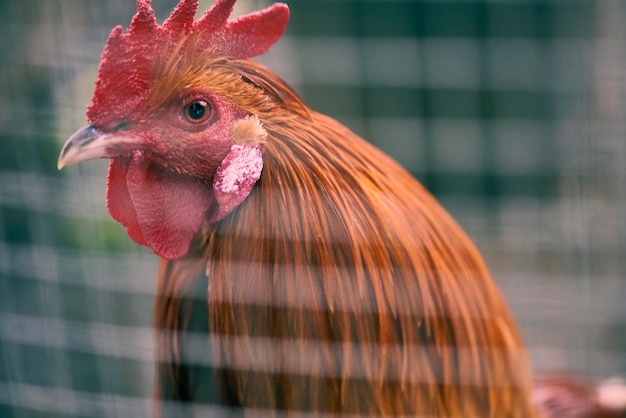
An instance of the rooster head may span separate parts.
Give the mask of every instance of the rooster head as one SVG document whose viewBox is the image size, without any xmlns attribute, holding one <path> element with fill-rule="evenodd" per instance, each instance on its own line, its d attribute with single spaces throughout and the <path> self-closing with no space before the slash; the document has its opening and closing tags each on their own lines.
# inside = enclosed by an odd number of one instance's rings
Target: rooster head
<svg viewBox="0 0 626 418">
<path fill-rule="evenodd" d="M 264 104 L 249 83 L 242 82 L 242 75 L 230 69 L 231 63 L 265 53 L 283 34 L 290 15 L 286 4 L 277 3 L 263 10 L 229 20 L 235 0 L 219 0 L 198 20 L 194 20 L 199 0 L 182 0 L 162 25 L 158 24 L 149 0 L 137 0 L 137 12 L 125 34 L 121 26 L 113 29 L 102 54 L 94 95 L 86 111 L 89 125 L 77 131 L 66 142 L 59 157 L 58 168 L 96 158 L 110 158 L 107 188 L 107 207 L 111 216 L 125 226 L 128 234 L 136 243 L 147 246 L 163 258 L 176 259 L 187 254 L 192 239 L 201 229 L 224 218 L 246 199 L 260 176 L 263 164 L 263 143 L 267 135 L 260 117 Z"/>
</svg>

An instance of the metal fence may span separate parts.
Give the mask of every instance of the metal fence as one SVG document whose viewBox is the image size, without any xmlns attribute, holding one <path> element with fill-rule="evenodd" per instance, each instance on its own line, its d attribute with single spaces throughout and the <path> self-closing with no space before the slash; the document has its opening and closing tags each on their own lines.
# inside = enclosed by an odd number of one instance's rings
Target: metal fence
<svg viewBox="0 0 626 418">
<path fill-rule="evenodd" d="M 287 35 L 261 60 L 294 86 L 312 108 L 335 117 L 398 160 L 429 188 L 475 240 L 506 296 L 523 331 L 536 369 L 561 368 L 597 376 L 626 375 L 626 71 L 626 4 L 619 0 L 290 0 L 292 16 Z M 112 26 L 128 24 L 136 6 L 133 0 L 0 0 L 0 417 L 141 416 L 149 415 L 154 355 L 151 320 L 158 257 L 130 242 L 121 226 L 110 220 L 104 206 L 105 162 L 95 162 L 57 172 L 56 158 L 64 138 L 85 123 L 84 108 L 90 101 L 101 49 Z M 165 18 L 177 0 L 152 0 L 159 19 Z M 236 14 L 258 9 L 268 2 L 239 0 Z M 201 9 L 209 8 L 211 1 L 201 1 Z"/>
</svg>

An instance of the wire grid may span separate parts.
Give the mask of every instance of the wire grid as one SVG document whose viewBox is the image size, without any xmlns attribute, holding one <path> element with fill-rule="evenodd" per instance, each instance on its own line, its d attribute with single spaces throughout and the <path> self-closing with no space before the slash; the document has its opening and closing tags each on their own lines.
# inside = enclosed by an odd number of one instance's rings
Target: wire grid
<svg viewBox="0 0 626 418">
<path fill-rule="evenodd" d="M 565 369 L 601 377 L 626 374 L 625 190 L 626 178 L 624 44 L 626 8 L 620 0 L 426 0 L 422 1 L 346 0 L 299 0 L 289 2 L 292 16 L 287 35 L 260 60 L 293 85 L 312 108 L 335 117 L 401 162 L 440 199 L 479 246 L 520 324 L 536 369 Z M 136 6 L 132 0 L 23 0 L 19 2 L 0 0 L 0 234 L 0 417 L 88 416 L 92 417 L 149 416 L 155 344 L 150 326 L 157 260 L 149 250 L 132 245 L 121 227 L 108 218 L 104 204 L 106 162 L 94 162 L 56 172 L 56 156 L 65 137 L 85 123 L 84 106 L 89 103 L 101 50 L 112 26 L 127 26 Z M 178 1 L 152 0 L 159 19 L 163 20 Z M 238 0 L 236 14 L 264 8 L 267 2 Z M 189 413 L 214 415 L 225 412 L 214 406 L 199 407 Z M 208 9 L 211 1 L 201 1 L 200 9 Z"/>
</svg>

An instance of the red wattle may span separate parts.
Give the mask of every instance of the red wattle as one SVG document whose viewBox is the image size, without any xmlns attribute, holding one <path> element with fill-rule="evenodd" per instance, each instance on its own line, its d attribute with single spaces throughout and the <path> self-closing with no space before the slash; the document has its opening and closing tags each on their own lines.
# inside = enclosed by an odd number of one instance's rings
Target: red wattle
<svg viewBox="0 0 626 418">
<path fill-rule="evenodd" d="M 205 218 L 206 213 L 212 206 L 214 198 L 210 187 L 192 178 L 173 174 L 158 168 L 140 155 L 135 155 L 127 168 L 122 166 L 123 176 L 118 172 L 117 162 L 111 164 L 109 185 L 107 194 L 109 211 L 114 218 L 126 226 L 129 237 L 138 243 L 149 247 L 157 254 L 166 259 L 175 259 L 184 256 L 188 251 L 191 240 L 199 230 Z"/>
<path fill-rule="evenodd" d="M 140 230 L 136 211 L 129 192 L 126 179 L 127 169 L 121 162 L 111 159 L 109 165 L 106 196 L 106 206 L 112 218 L 124 225 L 126 229 L 128 236 L 139 245 L 148 246 L 148 244 Z"/>
</svg>

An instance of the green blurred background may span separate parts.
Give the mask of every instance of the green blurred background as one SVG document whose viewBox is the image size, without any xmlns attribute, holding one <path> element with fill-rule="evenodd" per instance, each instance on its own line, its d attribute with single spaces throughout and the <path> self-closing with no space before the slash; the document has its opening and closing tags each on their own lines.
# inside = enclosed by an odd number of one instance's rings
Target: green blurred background
<svg viewBox="0 0 626 418">
<path fill-rule="evenodd" d="M 523 332 L 536 369 L 565 369 L 600 377 L 626 374 L 626 121 L 626 3 L 620 0 L 361 0 L 288 0 L 292 13 L 287 35 L 261 60 L 292 84 L 313 109 L 332 115 L 397 159 L 434 193 L 476 241 L 510 304 Z M 109 219 L 104 204 L 106 161 L 100 161 L 56 171 L 56 160 L 63 141 L 85 122 L 84 108 L 90 101 L 100 53 L 110 30 L 116 24 L 128 25 L 136 7 L 133 0 L 0 0 L 0 417 L 148 417 L 154 357 L 150 325 L 158 257 L 130 242 L 121 226 Z M 152 0 L 160 22 L 173 10 L 178 0 Z M 266 6 L 270 2 L 238 0 L 237 15 Z M 210 7 L 212 1 L 200 1 L 201 12 Z"/>
</svg>

